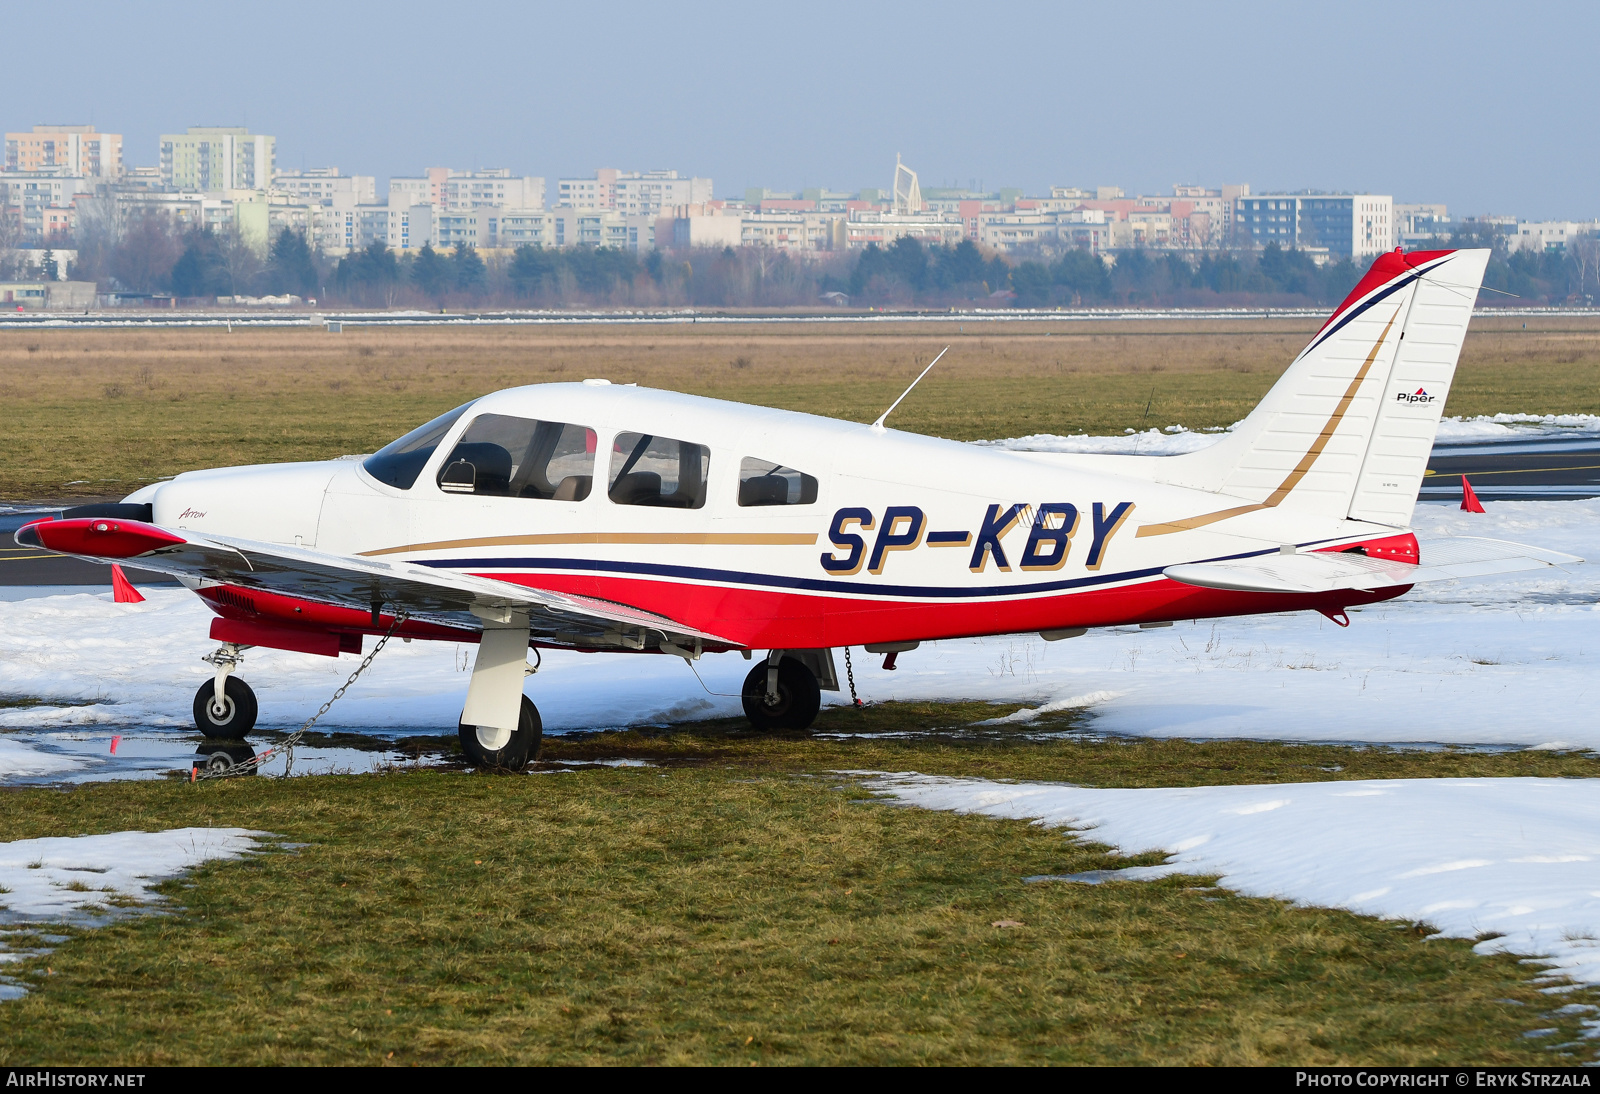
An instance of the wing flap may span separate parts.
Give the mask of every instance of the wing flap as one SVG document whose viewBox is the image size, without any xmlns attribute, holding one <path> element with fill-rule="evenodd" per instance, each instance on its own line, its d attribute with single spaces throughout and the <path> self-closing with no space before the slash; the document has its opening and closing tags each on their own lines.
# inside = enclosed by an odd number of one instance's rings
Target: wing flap
<svg viewBox="0 0 1600 1094">
<path fill-rule="evenodd" d="M 598 639 L 614 634 L 617 645 L 642 648 L 622 641 L 623 629 L 659 632 L 667 641 L 682 645 L 682 639 L 741 647 L 740 643 L 628 605 L 543 590 L 455 571 L 330 553 L 227 536 L 191 534 L 133 521 L 84 519 L 38 522 L 17 531 L 18 542 L 98 562 L 137 560 L 139 567 L 193 582 L 234 585 L 366 611 L 403 612 L 416 619 L 472 630 L 482 629 L 482 620 L 501 618 L 513 611 L 527 611 L 535 635 L 581 634 Z"/>
<path fill-rule="evenodd" d="M 1581 563 L 1583 559 L 1558 552 L 1502 541 L 1469 537 L 1459 537 L 1421 542 L 1422 566 L 1345 552 L 1307 552 L 1283 553 L 1226 561 L 1183 564 L 1165 568 L 1164 575 L 1185 584 L 1234 591 L 1300 594 L 1330 592 L 1345 589 L 1367 591 L 1433 581 L 1511 573 Z"/>
</svg>

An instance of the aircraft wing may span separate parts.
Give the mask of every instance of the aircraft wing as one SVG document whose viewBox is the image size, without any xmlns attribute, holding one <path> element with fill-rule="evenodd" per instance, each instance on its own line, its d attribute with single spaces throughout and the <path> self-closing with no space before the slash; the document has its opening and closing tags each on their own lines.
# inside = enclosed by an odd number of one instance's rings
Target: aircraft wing
<svg viewBox="0 0 1600 1094">
<path fill-rule="evenodd" d="M 1201 587 L 1240 591 L 1282 593 L 1317 593 L 1347 589 L 1367 591 L 1424 582 L 1508 573 L 1578 563 L 1585 560 L 1553 551 L 1491 539 L 1456 537 L 1420 543 L 1421 565 L 1342 552 L 1301 552 L 1272 554 L 1243 559 L 1175 565 L 1164 569 L 1164 575 L 1180 582 Z"/>
<path fill-rule="evenodd" d="M 528 612 L 533 635 L 553 638 L 565 635 L 612 639 L 612 644 L 643 648 L 622 638 L 629 631 L 638 642 L 654 631 L 674 645 L 693 647 L 696 640 L 739 648 L 742 644 L 624 604 L 537 589 L 444 569 L 337 554 L 231 537 L 180 532 L 137 521 L 108 518 L 81 518 L 36 522 L 17 531 L 17 542 L 98 562 L 135 562 L 138 567 L 194 582 L 244 587 L 359 610 L 397 614 L 459 628 L 480 629 L 484 618 L 505 620 L 507 612 Z"/>
</svg>

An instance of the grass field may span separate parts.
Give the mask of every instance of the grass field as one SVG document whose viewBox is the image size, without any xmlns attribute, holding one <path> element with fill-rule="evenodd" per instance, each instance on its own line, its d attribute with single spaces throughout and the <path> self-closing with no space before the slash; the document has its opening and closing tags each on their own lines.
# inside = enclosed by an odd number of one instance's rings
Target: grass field
<svg viewBox="0 0 1600 1094">
<path fill-rule="evenodd" d="M 0 499 L 122 494 L 149 480 L 198 467 L 322 458 L 373 449 L 440 411 L 502 386 L 593 376 L 863 421 L 871 421 L 946 343 L 952 350 L 892 419 L 899 428 L 963 439 L 1185 425 L 1194 428 L 1230 425 L 1251 408 L 1319 324 L 1310 321 L 1037 323 L 981 323 L 369 328 L 331 335 L 317 328 L 225 332 L 207 329 L 6 331 L 0 334 L 0 393 L 9 427 L 0 436 Z M 1446 414 L 1600 412 L 1600 319 L 1475 320 Z"/>
<path fill-rule="evenodd" d="M 7 793 L 8 837 L 213 825 L 261 828 L 302 847 L 204 867 L 166 889 L 182 911 L 80 932 L 24 969 L 33 993 L 3 1007 L 0 1064 L 83 1063 L 1431 1063 L 1545 1064 L 1561 1058 L 1541 1047 L 1576 1035 L 1576 1018 L 1551 1012 L 1590 994 L 1543 995 L 1531 968 L 1507 957 L 1476 957 L 1467 942 L 1425 938 L 1426 928 L 1236 896 L 1194 877 L 1101 885 L 1024 884 L 1022 877 L 1148 863 L 1033 825 L 883 806 L 833 771 L 868 768 L 1060 779 L 1091 785 L 1170 785 L 1380 777 L 1535 774 L 1593 777 L 1600 761 L 1573 755 L 1108 740 L 955 730 L 996 707 L 895 704 L 829 712 L 819 730 L 863 735 L 820 739 L 753 737 L 730 722 L 549 741 L 548 756 L 570 760 L 645 758 L 657 766 L 506 777 L 444 772 L 215 783 L 129 783 Z M 880 738 L 877 733 L 942 726 L 917 737 Z M 1562 1031 L 1536 1042 L 1521 1035 L 1534 1026 Z"/>
</svg>

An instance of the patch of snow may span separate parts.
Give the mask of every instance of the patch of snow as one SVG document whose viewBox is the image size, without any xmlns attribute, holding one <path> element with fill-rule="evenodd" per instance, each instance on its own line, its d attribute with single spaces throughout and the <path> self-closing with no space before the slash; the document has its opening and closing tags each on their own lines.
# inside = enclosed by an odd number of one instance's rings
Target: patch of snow
<svg viewBox="0 0 1600 1094">
<path fill-rule="evenodd" d="M 898 774 L 873 777 L 865 785 L 902 802 L 924 808 L 1017 819 L 1073 829 L 1128 856 L 1162 850 L 1171 856 L 1167 865 L 1143 870 L 1220 876 L 1222 885 L 1240 893 L 1431 925 L 1446 937 L 1471 939 L 1497 932 L 1502 936 L 1477 943 L 1479 954 L 1503 952 L 1543 959 L 1557 971 L 1585 983 L 1600 983 L 1600 794 L 1594 780 L 1517 778 L 1401 780 L 1155 789 L 1105 789 Z"/>
<path fill-rule="evenodd" d="M 1213 444 L 1225 434 L 1192 432 L 1181 426 L 1173 426 L 1164 431 L 1156 428 L 1114 436 L 1036 434 L 1017 438 L 976 441 L 977 445 L 1015 451 L 1087 454 L 1128 455 L 1174 455 L 1200 450 Z"/>
<path fill-rule="evenodd" d="M 160 899 L 153 886 L 207 860 L 238 857 L 254 849 L 254 841 L 268 833 L 236 828 L 185 828 L 152 833 L 132 831 L 102 835 L 29 839 L 0 843 L 0 911 L 8 920 L 95 923 L 95 913 L 105 911 L 112 899 L 149 904 Z"/>
<path fill-rule="evenodd" d="M 977 725 L 999 725 L 1025 723 L 1031 722 L 1046 714 L 1067 710 L 1089 708 L 1116 698 L 1118 693 L 1101 690 L 1082 695 L 1055 700 L 1037 707 L 1020 709 L 1008 715 L 975 723 Z"/>
<path fill-rule="evenodd" d="M 44 752 L 24 742 L 0 738 L 0 777 L 11 776 L 32 776 L 49 775 L 77 770 L 83 766 L 80 761 L 58 753 Z"/>
<path fill-rule="evenodd" d="M 1522 414 L 1498 414 L 1466 418 L 1448 417 L 1441 420 L 1434 443 L 1450 445 L 1476 441 L 1524 440 L 1542 437 L 1600 437 L 1600 416 L 1587 414 L 1540 415 Z"/>
<path fill-rule="evenodd" d="M 1094 454 L 1164 456 L 1181 454 L 1207 448 L 1240 424 L 1236 422 L 1223 431 L 1194 432 L 1179 424 L 1110 436 L 1037 434 L 1022 437 L 976 441 L 977 445 L 1015 451 Z M 1585 414 L 1500 414 L 1463 418 L 1459 416 L 1442 418 L 1436 433 L 1435 444 L 1452 445 L 1474 442 L 1532 440 L 1544 437 L 1567 437 L 1579 439 L 1600 437 L 1600 416 Z"/>
</svg>

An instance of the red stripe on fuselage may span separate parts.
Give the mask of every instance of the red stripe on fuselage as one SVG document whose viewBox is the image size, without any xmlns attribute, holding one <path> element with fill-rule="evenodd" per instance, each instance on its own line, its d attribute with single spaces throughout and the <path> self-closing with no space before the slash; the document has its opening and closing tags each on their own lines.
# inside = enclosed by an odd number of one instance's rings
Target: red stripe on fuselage
<svg viewBox="0 0 1600 1094">
<path fill-rule="evenodd" d="M 1402 594 L 1409 586 L 1366 592 L 1351 590 L 1301 596 L 1206 589 L 1159 577 L 1115 588 L 1096 588 L 1040 597 L 953 602 L 883 600 L 672 582 L 645 578 L 493 572 L 482 576 L 552 591 L 593 595 L 664 615 L 695 628 L 725 635 L 752 648 L 821 648 L 894 641 L 923 640 L 1307 610 L 1334 610 L 1388 599 Z"/>
</svg>

